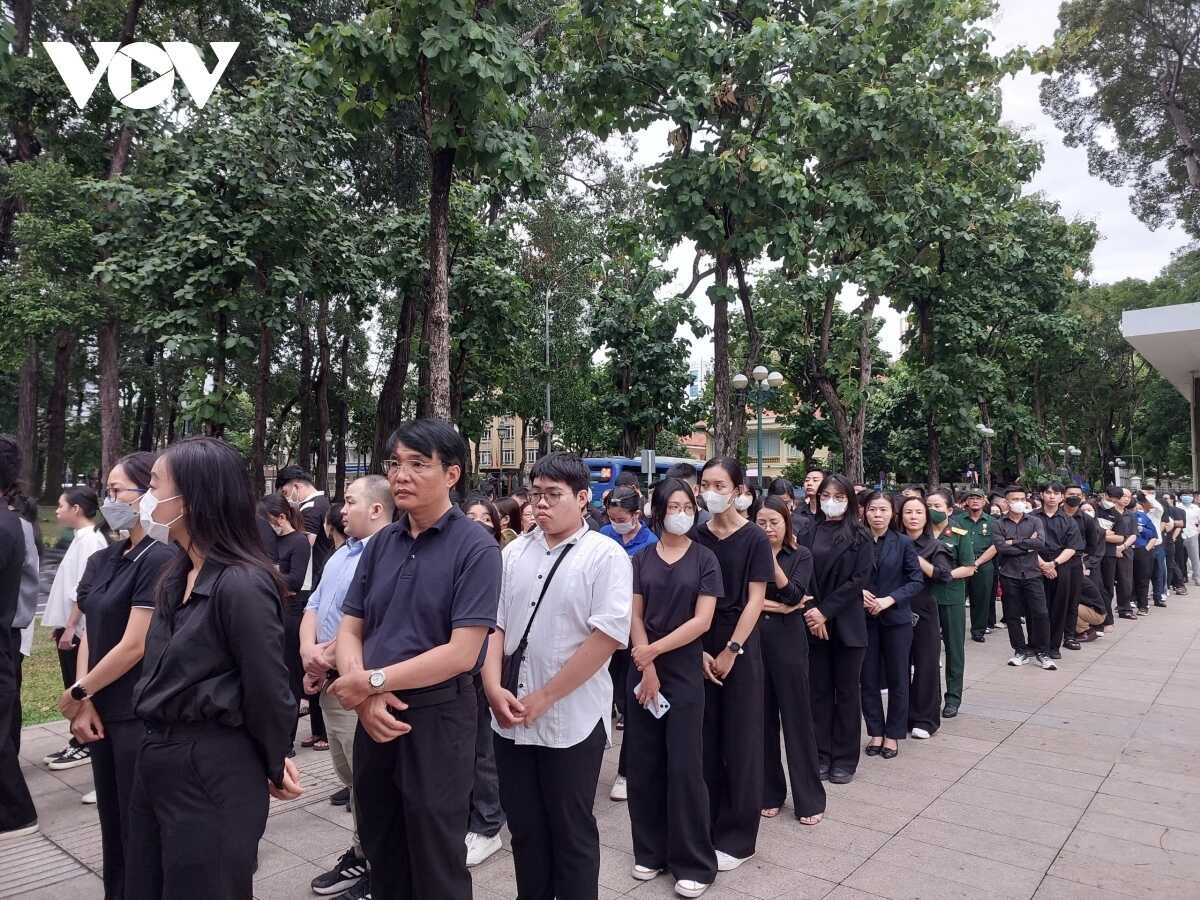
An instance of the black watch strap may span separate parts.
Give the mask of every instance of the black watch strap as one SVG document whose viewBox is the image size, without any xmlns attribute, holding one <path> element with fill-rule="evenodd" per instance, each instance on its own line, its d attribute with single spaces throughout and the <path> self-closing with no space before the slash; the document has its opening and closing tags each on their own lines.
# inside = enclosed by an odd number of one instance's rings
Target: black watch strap
<svg viewBox="0 0 1200 900">
<path fill-rule="evenodd" d="M 73 699 L 77 701 L 82 701 L 88 698 L 89 695 L 87 689 L 82 685 L 77 683 L 70 688 L 70 693 Z"/>
</svg>

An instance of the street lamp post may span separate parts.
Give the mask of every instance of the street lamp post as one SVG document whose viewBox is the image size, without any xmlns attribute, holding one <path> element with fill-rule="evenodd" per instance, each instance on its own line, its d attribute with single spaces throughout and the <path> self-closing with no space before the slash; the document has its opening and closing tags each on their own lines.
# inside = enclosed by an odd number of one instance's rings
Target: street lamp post
<svg viewBox="0 0 1200 900">
<path fill-rule="evenodd" d="M 982 487 L 986 491 L 990 491 L 991 485 L 991 475 L 990 468 L 985 466 L 985 442 L 995 436 L 996 431 L 988 425 L 979 422 L 975 427 L 981 437 L 980 460 L 980 474 L 981 482 L 985 482 Z"/>
<path fill-rule="evenodd" d="M 773 391 L 781 386 L 784 380 L 782 374 L 777 371 L 768 372 L 766 367 L 759 365 L 750 373 L 756 384 L 750 387 L 750 381 L 743 373 L 737 373 L 730 381 L 735 390 L 746 390 L 748 398 L 755 407 L 757 416 L 757 471 L 758 487 L 761 492 L 763 485 L 763 454 L 762 450 L 763 406 L 771 398 Z"/>
</svg>

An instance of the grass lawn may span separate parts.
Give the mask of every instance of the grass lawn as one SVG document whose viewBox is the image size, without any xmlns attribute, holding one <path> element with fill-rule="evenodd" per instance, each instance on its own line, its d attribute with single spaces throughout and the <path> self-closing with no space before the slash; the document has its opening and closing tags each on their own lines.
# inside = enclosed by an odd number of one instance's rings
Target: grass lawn
<svg viewBox="0 0 1200 900">
<path fill-rule="evenodd" d="M 30 725 L 61 719 L 57 704 L 63 690 L 63 686 L 56 648 L 52 640 L 52 628 L 36 627 L 32 656 L 25 659 L 23 666 L 22 695 L 23 725 Z"/>
<path fill-rule="evenodd" d="M 52 506 L 40 506 L 38 510 L 38 516 L 43 542 L 46 547 L 54 547 L 59 538 L 65 534 L 70 534 L 69 530 L 60 525 L 56 518 L 56 508 Z"/>
</svg>

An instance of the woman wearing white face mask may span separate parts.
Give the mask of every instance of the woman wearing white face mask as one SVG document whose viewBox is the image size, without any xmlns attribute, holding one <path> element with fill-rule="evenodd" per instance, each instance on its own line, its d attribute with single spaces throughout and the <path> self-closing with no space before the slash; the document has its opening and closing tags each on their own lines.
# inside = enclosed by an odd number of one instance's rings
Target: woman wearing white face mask
<svg viewBox="0 0 1200 900">
<path fill-rule="evenodd" d="M 720 871 L 733 870 L 755 854 L 763 790 L 763 727 L 764 673 L 757 629 L 763 607 L 767 582 L 775 577 L 775 559 L 764 532 L 745 519 L 733 506 L 733 499 L 744 480 L 742 466 L 732 458 L 715 458 L 706 463 L 699 478 L 702 495 L 714 518 L 695 529 L 694 540 L 712 550 L 721 567 L 724 591 L 704 641 L 705 700 L 704 753 L 714 841 Z"/>
<path fill-rule="evenodd" d="M 867 647 L 867 632 L 862 590 L 868 588 L 874 562 L 872 545 L 860 520 L 852 483 L 842 474 L 830 474 L 824 478 L 817 493 L 820 507 L 817 526 L 805 537 L 813 557 L 812 603 L 804 614 L 809 633 L 809 657 L 814 726 L 818 750 L 820 778 L 839 784 L 852 782 L 861 753 L 861 670 Z"/>
<path fill-rule="evenodd" d="M 648 881 L 667 868 L 675 878 L 677 894 L 689 897 L 700 896 L 715 877 L 717 863 L 709 828 L 710 811 L 703 767 L 704 684 L 701 639 L 710 627 L 717 600 L 724 592 L 720 568 L 714 553 L 687 537 L 695 522 L 695 499 L 688 485 L 679 479 L 668 478 L 657 485 L 652 496 L 651 526 L 662 535 L 660 543 L 634 558 L 631 653 L 636 671 L 631 671 L 625 685 L 628 714 L 624 740 L 630 785 L 629 809 L 635 856 L 634 878 Z M 662 697 L 670 706 L 666 714 L 658 718 L 650 712 Z"/>
<path fill-rule="evenodd" d="M 748 485 L 743 484 L 738 490 L 733 499 L 733 507 L 739 514 L 753 522 L 756 521 L 761 505 L 756 489 Z"/>
</svg>

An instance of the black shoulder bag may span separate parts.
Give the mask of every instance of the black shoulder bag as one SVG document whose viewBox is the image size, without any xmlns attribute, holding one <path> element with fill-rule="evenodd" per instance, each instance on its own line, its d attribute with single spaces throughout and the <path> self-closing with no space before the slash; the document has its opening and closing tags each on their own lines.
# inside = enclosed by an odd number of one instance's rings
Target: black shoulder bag
<svg viewBox="0 0 1200 900">
<path fill-rule="evenodd" d="M 530 616 L 520 642 L 512 654 L 506 655 L 502 658 L 501 687 L 516 697 L 518 688 L 519 671 L 525 655 L 531 628 L 555 573 L 565 557 L 574 545 L 574 542 L 566 545 L 552 566 L 544 582 L 537 602 Z"/>
</svg>

